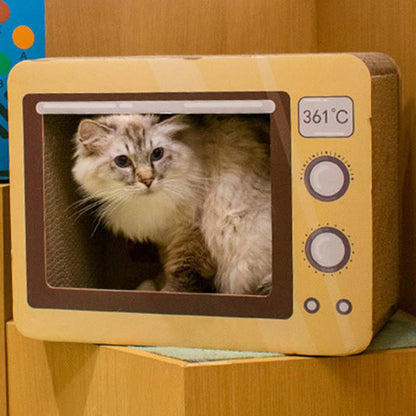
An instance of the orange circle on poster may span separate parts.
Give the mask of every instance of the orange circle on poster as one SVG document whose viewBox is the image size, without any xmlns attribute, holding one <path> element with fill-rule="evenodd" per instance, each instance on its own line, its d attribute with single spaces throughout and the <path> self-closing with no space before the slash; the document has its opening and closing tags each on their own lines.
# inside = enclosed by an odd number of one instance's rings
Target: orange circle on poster
<svg viewBox="0 0 416 416">
<path fill-rule="evenodd" d="M 12 35 L 13 41 L 18 48 L 23 49 L 27 49 L 31 47 L 33 45 L 35 37 L 33 31 L 27 26 L 23 25 L 15 28 Z"/>
</svg>

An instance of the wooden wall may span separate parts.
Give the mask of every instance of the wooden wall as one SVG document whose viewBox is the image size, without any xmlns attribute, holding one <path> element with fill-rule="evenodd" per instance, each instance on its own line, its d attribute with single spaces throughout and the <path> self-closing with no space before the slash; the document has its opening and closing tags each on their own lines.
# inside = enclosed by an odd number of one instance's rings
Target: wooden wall
<svg viewBox="0 0 416 416">
<path fill-rule="evenodd" d="M 404 179 L 403 196 L 402 270 L 403 279 L 402 290 L 402 306 L 416 315 L 416 155 L 416 30 L 416 2 L 412 0 L 351 0 L 344 2 L 333 0 L 318 0 L 318 49 L 323 52 L 346 51 L 377 51 L 387 53 L 395 59 L 401 70 L 402 82 L 402 140 L 401 145 L 402 153 L 401 168 Z"/>
<path fill-rule="evenodd" d="M 46 0 L 46 15 L 47 33 L 46 44 L 48 56 L 98 56 L 176 54 L 224 54 L 286 52 L 307 52 L 316 50 L 317 41 L 316 24 L 316 8 L 314 0 L 299 0 L 295 1 L 279 0 L 208 0 L 204 1 L 196 0 L 125 0 L 121 2 L 117 0 Z"/>
<path fill-rule="evenodd" d="M 203 0 L 122 0 L 46 0 L 46 21 L 47 27 L 46 48 L 48 56 L 97 56 L 171 54 L 227 54 L 250 53 L 279 53 L 351 51 L 379 51 L 389 53 L 400 66 L 403 78 L 403 103 L 402 174 L 405 178 L 403 245 L 403 305 L 416 314 L 416 242 L 414 237 L 416 230 L 416 149 L 413 143 L 415 139 L 416 53 L 415 43 L 416 7 L 414 0 L 352 0 L 341 2 L 337 0 Z M 406 152 L 410 142 L 410 152 Z"/>
</svg>

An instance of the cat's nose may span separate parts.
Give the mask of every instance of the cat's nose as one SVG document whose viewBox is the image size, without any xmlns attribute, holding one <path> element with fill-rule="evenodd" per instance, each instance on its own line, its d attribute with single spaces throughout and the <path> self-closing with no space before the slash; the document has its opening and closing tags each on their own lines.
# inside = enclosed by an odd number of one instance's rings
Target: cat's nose
<svg viewBox="0 0 416 416">
<path fill-rule="evenodd" d="M 145 184 L 148 188 L 150 187 L 153 181 L 153 178 L 143 178 L 145 179 L 141 179 L 141 182 Z"/>
<path fill-rule="evenodd" d="M 139 181 L 144 184 L 149 188 L 151 185 L 154 179 L 154 178 L 153 174 L 151 170 L 147 168 L 139 168 L 136 173 Z"/>
</svg>

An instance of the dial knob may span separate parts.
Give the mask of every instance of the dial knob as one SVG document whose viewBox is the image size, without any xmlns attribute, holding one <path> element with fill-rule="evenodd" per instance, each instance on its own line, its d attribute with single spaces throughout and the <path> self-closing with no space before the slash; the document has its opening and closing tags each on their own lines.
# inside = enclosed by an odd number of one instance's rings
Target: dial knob
<svg viewBox="0 0 416 416">
<path fill-rule="evenodd" d="M 305 185 L 311 195 L 322 201 L 332 201 L 337 199 L 344 195 L 348 188 L 350 180 L 350 177 L 348 169 L 342 161 L 332 156 L 322 156 L 313 160 L 306 168 L 304 177 Z"/>
<path fill-rule="evenodd" d="M 326 273 L 333 273 L 343 268 L 349 260 L 351 252 L 350 245 L 347 237 L 342 232 L 335 228 L 331 227 L 323 227 L 314 231 L 307 239 L 305 249 L 306 256 L 311 265 L 315 268 Z"/>
</svg>

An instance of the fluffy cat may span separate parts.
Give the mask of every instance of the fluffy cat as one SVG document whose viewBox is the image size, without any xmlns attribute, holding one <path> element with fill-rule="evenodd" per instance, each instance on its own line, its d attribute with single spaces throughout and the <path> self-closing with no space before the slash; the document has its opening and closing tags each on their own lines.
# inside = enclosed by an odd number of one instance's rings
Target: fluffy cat
<svg viewBox="0 0 416 416">
<path fill-rule="evenodd" d="M 213 291 L 232 294 L 269 294 L 271 289 L 271 196 L 269 172 L 269 147 L 263 138 L 267 133 L 267 125 L 261 119 L 232 116 L 174 116 L 162 121 L 154 115 L 112 115 L 81 120 L 75 139 L 75 160 L 72 172 L 87 200 L 100 202 L 98 214 L 107 228 L 132 240 L 153 242 L 158 246 L 164 271 L 162 291 Z"/>
</svg>

